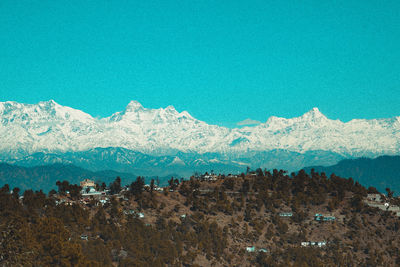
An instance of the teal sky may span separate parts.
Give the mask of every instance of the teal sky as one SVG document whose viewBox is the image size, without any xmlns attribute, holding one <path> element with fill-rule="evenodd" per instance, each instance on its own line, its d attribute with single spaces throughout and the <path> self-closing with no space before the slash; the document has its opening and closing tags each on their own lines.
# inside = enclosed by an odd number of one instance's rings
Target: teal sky
<svg viewBox="0 0 400 267">
<path fill-rule="evenodd" d="M 400 116 L 400 1 L 344 0 L 316 1 L 298 0 L 254 1 L 184 0 L 180 1 L 88 0 L 0 0 L 0 101 L 10 100 L 29 103 L 52 99 L 61 104 L 80 109 L 94 116 L 104 117 L 124 109 L 130 100 L 137 100 L 146 107 L 157 108 L 172 105 L 179 111 L 186 110 L 195 117 L 209 123 L 231 126 L 247 118 L 265 122 L 270 115 L 285 117 L 298 116 L 316 106 L 329 118 L 347 121 L 353 118 L 378 118 Z"/>
</svg>

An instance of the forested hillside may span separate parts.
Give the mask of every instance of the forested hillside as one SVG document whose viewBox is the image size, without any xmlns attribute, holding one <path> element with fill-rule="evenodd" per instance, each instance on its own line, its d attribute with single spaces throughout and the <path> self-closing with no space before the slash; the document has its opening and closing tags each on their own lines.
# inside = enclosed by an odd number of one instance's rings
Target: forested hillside
<svg viewBox="0 0 400 267">
<path fill-rule="evenodd" d="M 188 181 L 180 181 L 172 179 L 162 193 L 153 183 L 148 187 L 144 187 L 144 181 L 140 176 L 126 188 L 121 187 L 120 180 L 116 179 L 109 187 L 110 193 L 103 202 L 90 197 L 84 197 L 72 193 L 76 186 L 58 183 L 59 192 L 52 191 L 49 195 L 27 190 L 20 199 L 18 189 L 11 192 L 7 185 L 0 189 L 0 265 L 9 266 L 314 266 L 400 266 L 400 223 L 395 214 L 365 205 L 364 201 L 368 193 L 377 193 L 375 188 L 367 189 L 351 179 L 345 179 L 333 175 L 328 179 L 325 174 L 313 172 L 309 176 L 303 171 L 289 175 L 283 171 L 275 170 L 271 173 L 258 168 L 257 172 L 228 177 L 203 176 L 203 181 L 193 177 Z M 392 205 L 399 205 L 399 200 L 390 196 L 384 200 Z"/>
</svg>

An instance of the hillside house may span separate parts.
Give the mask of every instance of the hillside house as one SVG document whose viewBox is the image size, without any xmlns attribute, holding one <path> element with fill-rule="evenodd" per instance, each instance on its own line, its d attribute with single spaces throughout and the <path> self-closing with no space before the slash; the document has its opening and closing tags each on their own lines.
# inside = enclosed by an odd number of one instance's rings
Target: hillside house
<svg viewBox="0 0 400 267">
<path fill-rule="evenodd" d="M 292 217 L 293 215 L 293 213 L 291 212 L 283 212 L 279 213 L 279 216 L 282 217 Z"/>
<path fill-rule="evenodd" d="M 314 241 L 304 241 L 306 242 L 301 242 L 301 246 L 304 247 L 320 247 L 318 248 L 324 247 L 328 244 L 327 243 L 326 241 L 312 242 Z"/>
<path fill-rule="evenodd" d="M 138 217 L 139 218 L 143 218 L 145 217 L 144 213 L 139 212 L 135 212 L 135 211 L 131 209 L 129 210 L 125 210 L 122 212 L 126 215 L 134 215 Z"/>
<path fill-rule="evenodd" d="M 400 217 L 400 207 L 396 205 L 389 205 L 391 204 L 387 202 L 383 203 L 377 202 L 371 202 L 365 201 L 365 205 L 366 204 L 370 207 L 378 208 L 382 210 L 387 211 L 393 212 L 397 215 L 396 216 Z"/>
<path fill-rule="evenodd" d="M 217 181 L 218 177 L 217 175 L 213 174 L 209 174 L 205 173 L 207 174 L 202 175 L 201 178 L 202 181 Z"/>
<path fill-rule="evenodd" d="M 336 217 L 334 216 L 326 216 L 322 214 L 317 213 L 316 215 L 315 213 L 315 217 L 314 217 L 316 221 L 335 221 L 336 219 Z"/>
<path fill-rule="evenodd" d="M 80 182 L 80 186 L 82 187 L 81 194 L 84 197 L 92 196 L 96 196 L 98 197 L 106 194 L 106 192 L 97 191 L 96 188 L 95 182 L 94 181 L 89 179 L 86 179 Z"/>
<path fill-rule="evenodd" d="M 154 191 L 161 192 L 164 190 L 162 187 L 156 186 L 154 187 Z"/>
<path fill-rule="evenodd" d="M 249 246 L 247 247 L 246 248 L 246 252 L 253 253 L 257 251 L 258 252 L 267 253 L 268 251 L 267 249 L 263 248 L 256 249 L 256 247 L 254 246 Z"/>
<path fill-rule="evenodd" d="M 129 210 L 125 210 L 122 212 L 126 215 L 134 215 L 135 213 L 135 211 L 131 209 Z"/>
<path fill-rule="evenodd" d="M 255 247 L 253 246 L 250 247 L 249 245 L 247 248 L 246 246 L 246 251 L 251 253 L 254 252 L 255 252 Z"/>
<path fill-rule="evenodd" d="M 367 196 L 367 200 L 369 201 L 378 202 L 382 202 L 383 200 L 381 194 L 368 194 Z"/>
<path fill-rule="evenodd" d="M 396 216 L 400 217 L 400 207 L 395 205 L 390 205 L 387 209 L 387 211 L 393 212 L 397 215 Z"/>
</svg>

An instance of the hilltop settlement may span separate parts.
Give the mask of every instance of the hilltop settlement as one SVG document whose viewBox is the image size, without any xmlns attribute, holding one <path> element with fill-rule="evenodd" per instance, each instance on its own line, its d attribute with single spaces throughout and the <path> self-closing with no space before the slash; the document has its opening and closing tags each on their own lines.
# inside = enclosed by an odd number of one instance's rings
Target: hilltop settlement
<svg viewBox="0 0 400 267">
<path fill-rule="evenodd" d="M 186 180 L 170 179 L 167 186 L 161 188 L 153 179 L 150 184 L 145 184 L 143 177 L 139 177 L 129 185 L 123 186 L 119 177 L 109 185 L 88 179 L 82 180 L 78 186 L 65 181 L 57 181 L 58 191 L 53 190 L 46 195 L 41 191 L 26 190 L 22 195 L 18 188 L 11 189 L 7 184 L 0 189 L 0 266 L 7 266 L 400 266 L 400 200 L 388 187 L 384 195 L 372 187 L 366 188 L 353 180 L 311 171 L 310 175 L 302 171 L 290 174 L 280 170 L 268 171 L 259 169 L 237 175 L 217 175 L 213 173 L 193 176 Z"/>
</svg>

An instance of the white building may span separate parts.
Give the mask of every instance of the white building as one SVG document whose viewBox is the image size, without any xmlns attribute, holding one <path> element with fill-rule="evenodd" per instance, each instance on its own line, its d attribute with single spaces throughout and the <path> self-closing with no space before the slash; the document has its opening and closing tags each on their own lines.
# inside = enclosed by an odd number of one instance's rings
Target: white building
<svg viewBox="0 0 400 267">
<path fill-rule="evenodd" d="M 83 197 L 88 196 L 101 196 L 106 194 L 105 192 L 101 192 L 96 190 L 95 186 L 96 186 L 94 181 L 87 179 L 84 180 L 80 182 L 80 186 L 82 187 L 81 194 Z"/>
<path fill-rule="evenodd" d="M 326 241 L 312 242 L 314 241 L 304 241 L 306 242 L 301 242 L 301 246 L 304 247 L 320 247 L 318 248 L 324 247 L 328 244 L 327 243 Z"/>
<path fill-rule="evenodd" d="M 368 194 L 367 196 L 367 200 L 370 201 L 378 202 L 382 202 L 382 198 L 381 194 Z"/>
</svg>

